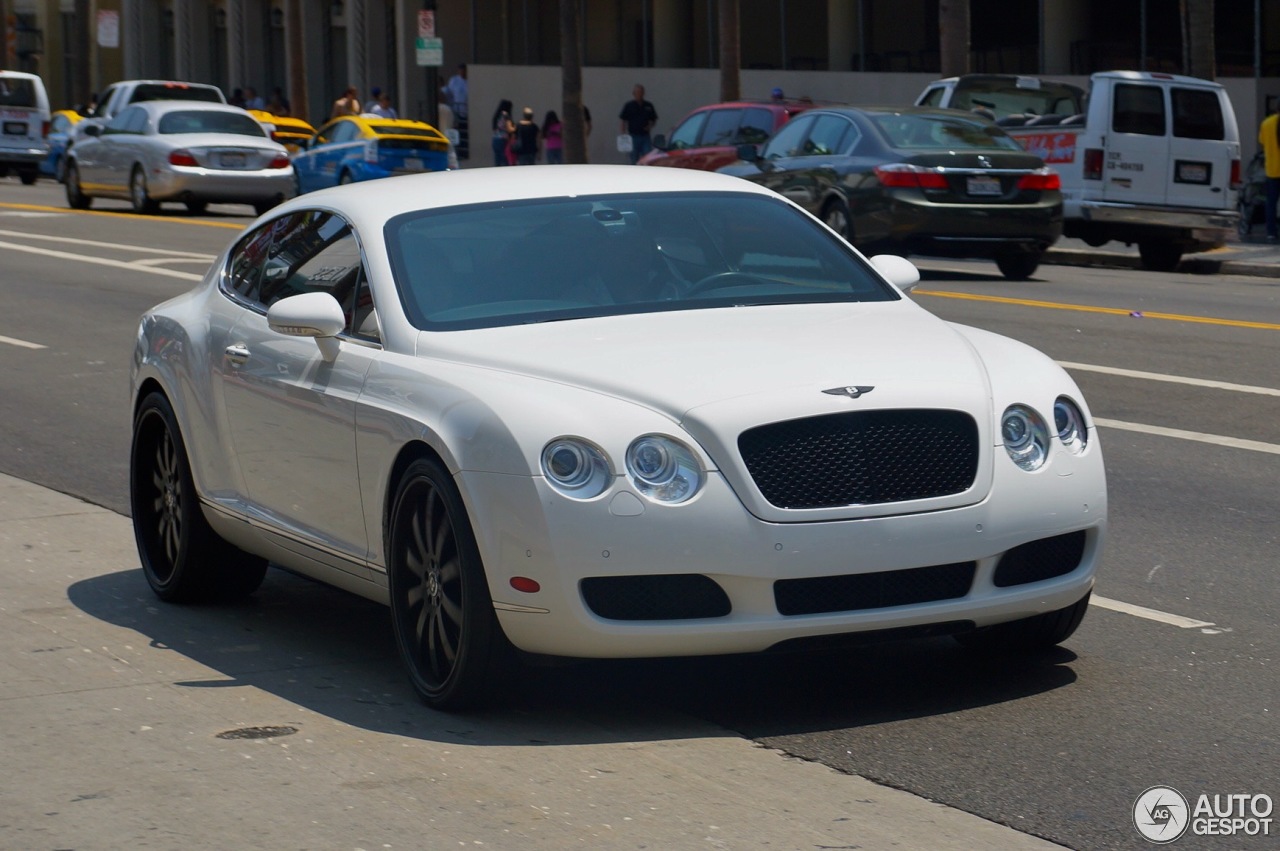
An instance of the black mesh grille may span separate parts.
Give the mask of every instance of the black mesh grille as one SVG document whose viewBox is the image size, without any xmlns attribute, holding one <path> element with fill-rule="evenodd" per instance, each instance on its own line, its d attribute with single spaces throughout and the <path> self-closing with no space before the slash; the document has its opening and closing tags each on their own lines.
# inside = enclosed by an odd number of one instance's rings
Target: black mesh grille
<svg viewBox="0 0 1280 851">
<path fill-rule="evenodd" d="M 969 592 L 976 569 L 975 561 L 883 572 L 799 579 L 780 580 L 774 583 L 775 604 L 782 615 L 800 615 L 882 608 L 964 597 Z"/>
<path fill-rule="evenodd" d="M 846 413 L 780 422 L 753 428 L 739 435 L 739 450 L 755 483 L 770 504 L 787 510 L 917 500 L 960 493 L 971 487 L 977 473 L 978 457 L 977 425 L 967 413 L 942 410 L 882 410 Z"/>
<path fill-rule="evenodd" d="M 588 608 L 600 617 L 613 620 L 668 620 L 724 617 L 731 612 L 731 604 L 723 589 L 707 576 L 693 574 L 601 577 L 585 578 L 581 583 L 582 594 Z"/>
<path fill-rule="evenodd" d="M 1023 544 L 1007 552 L 1001 557 L 994 574 L 994 586 L 1007 587 L 1041 581 L 1070 573 L 1079 565 L 1084 552 L 1086 533 L 1079 531 Z"/>
</svg>

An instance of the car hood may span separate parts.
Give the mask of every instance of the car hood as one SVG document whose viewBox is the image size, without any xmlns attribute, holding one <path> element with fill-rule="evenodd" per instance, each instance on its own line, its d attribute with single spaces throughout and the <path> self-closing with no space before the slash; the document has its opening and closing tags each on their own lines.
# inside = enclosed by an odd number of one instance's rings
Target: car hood
<svg viewBox="0 0 1280 851">
<path fill-rule="evenodd" d="M 595 318 L 456 332 L 421 332 L 418 353 L 588 389 L 649 407 L 680 423 L 699 418 L 710 409 L 757 408 L 763 404 L 778 418 L 846 406 L 850 396 L 821 393 L 825 390 L 850 386 L 876 387 L 866 392 L 873 407 L 965 399 L 964 408 L 989 405 L 988 378 L 976 352 L 963 336 L 913 302 L 904 299 L 890 302 L 739 307 Z"/>
</svg>

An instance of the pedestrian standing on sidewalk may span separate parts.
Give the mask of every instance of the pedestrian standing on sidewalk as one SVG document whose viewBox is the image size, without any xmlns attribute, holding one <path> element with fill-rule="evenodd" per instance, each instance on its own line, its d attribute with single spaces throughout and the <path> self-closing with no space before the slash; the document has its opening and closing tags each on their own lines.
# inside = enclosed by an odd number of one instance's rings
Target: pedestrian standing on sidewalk
<svg viewBox="0 0 1280 851">
<path fill-rule="evenodd" d="M 1259 142 L 1264 152 L 1266 200 L 1265 205 L 1265 221 L 1267 242 L 1277 243 L 1277 203 L 1280 199 L 1280 98 L 1271 98 L 1271 113 L 1260 123 Z"/>
<path fill-rule="evenodd" d="M 541 130 L 546 164 L 560 164 L 564 163 L 563 152 L 562 123 L 554 110 L 549 110 L 545 115 Z"/>
<path fill-rule="evenodd" d="M 632 99 L 626 102 L 620 112 L 619 134 L 631 135 L 631 149 L 629 153 L 629 161 L 633 165 L 652 148 L 650 131 L 657 122 L 657 114 L 653 104 L 645 99 L 645 88 L 637 83 L 633 89 Z"/>
<path fill-rule="evenodd" d="M 495 110 L 492 121 L 492 146 L 495 166 L 509 166 L 507 152 L 515 128 L 511 118 L 512 102 L 503 98 Z"/>
<path fill-rule="evenodd" d="M 517 155 L 517 165 L 531 165 L 535 164 L 539 149 L 539 128 L 534 119 L 534 110 L 530 107 L 524 107 L 522 114 L 522 118 L 515 126 L 515 139 L 514 150 Z"/>
</svg>

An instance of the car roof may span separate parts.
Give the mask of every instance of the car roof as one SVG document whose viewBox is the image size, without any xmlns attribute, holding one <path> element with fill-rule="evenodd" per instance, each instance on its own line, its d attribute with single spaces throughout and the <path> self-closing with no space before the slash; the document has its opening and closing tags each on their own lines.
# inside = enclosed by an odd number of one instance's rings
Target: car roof
<svg viewBox="0 0 1280 851">
<path fill-rule="evenodd" d="M 395 118 L 397 119 L 388 118 L 366 113 L 358 115 L 342 116 L 334 120 L 339 121 L 343 120 L 352 121 L 367 127 L 394 127 L 437 130 L 433 126 L 424 122 L 411 119 Z"/>
<path fill-rule="evenodd" d="M 631 195 L 678 192 L 727 192 L 779 198 L 773 191 L 741 178 L 696 170 L 639 168 L 628 165 L 557 165 L 534 168 L 478 168 L 399 176 L 319 190 L 296 197 L 276 208 L 280 211 L 319 208 L 339 210 L 362 228 L 379 228 L 384 221 L 402 213 L 475 204 L 618 194 Z"/>
<path fill-rule="evenodd" d="M 176 111 L 204 111 L 233 112 L 249 116 L 248 111 L 233 105 L 207 101 L 172 99 L 174 100 L 158 100 L 144 101 L 130 104 L 128 108 L 142 108 L 154 114 L 159 114 Z"/>
<path fill-rule="evenodd" d="M 247 110 L 253 117 L 261 122 L 274 124 L 281 129 L 300 129 L 305 128 L 309 131 L 314 131 L 314 127 L 303 119 L 297 117 L 276 115 L 265 110 Z"/>
</svg>

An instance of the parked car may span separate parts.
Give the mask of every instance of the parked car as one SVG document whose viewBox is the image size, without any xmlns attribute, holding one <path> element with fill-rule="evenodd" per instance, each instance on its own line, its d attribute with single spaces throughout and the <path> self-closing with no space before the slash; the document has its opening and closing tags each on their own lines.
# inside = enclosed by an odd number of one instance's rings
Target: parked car
<svg viewBox="0 0 1280 851">
<path fill-rule="evenodd" d="M 61 182 L 63 176 L 65 153 L 74 128 L 83 118 L 78 111 L 68 109 L 55 111 L 51 116 L 50 128 L 47 138 L 49 149 L 48 156 L 40 163 L 40 172 Z"/>
<path fill-rule="evenodd" d="M 183 202 L 191 212 L 201 212 L 210 202 L 250 204 L 260 215 L 292 194 L 294 181 L 286 148 L 268 138 L 265 129 L 245 110 L 229 105 L 190 101 L 148 101 L 125 108 L 104 126 L 90 125 L 85 136 L 68 151 L 65 185 L 69 207 L 86 210 L 96 196 L 130 200 L 136 213 L 155 213 L 162 202 Z"/>
<path fill-rule="evenodd" d="M 694 110 L 686 116 L 668 137 L 658 133 L 653 139 L 654 149 L 639 160 L 638 164 L 696 169 L 713 171 L 738 161 L 737 148 L 744 144 L 761 144 L 794 116 L 814 106 L 812 101 L 791 100 L 787 101 L 736 101 L 704 106 Z"/>
<path fill-rule="evenodd" d="M 247 230 L 223 251 L 197 288 L 149 310 L 141 319 L 132 365 L 131 513 L 145 578 L 159 598 L 173 602 L 236 598 L 255 591 L 271 563 L 387 604 L 401 657 L 418 694 L 434 708 L 457 709 L 501 694 L 512 648 L 544 656 L 618 658 L 739 653 L 890 635 L 955 634 L 964 642 L 1024 652 L 1066 640 L 1085 613 L 1107 526 L 1106 480 L 1096 427 L 1077 385 L 1055 361 L 1012 339 L 940 320 L 902 294 L 920 275 L 900 257 L 866 258 L 794 204 L 747 181 L 687 170 L 571 165 L 550 169 L 478 169 L 333 188 L 295 197 Z"/>
<path fill-rule="evenodd" d="M 1062 234 L 1062 204 L 1058 175 L 986 119 L 960 111 L 917 108 L 844 108 L 813 109 L 794 119 L 766 143 L 759 156 L 750 145 L 740 149 L 745 162 L 721 170 L 772 188 L 824 220 L 830 227 L 864 250 L 952 257 L 992 257 L 1005 277 L 1022 280 L 1034 274 L 1044 251 Z"/>
<path fill-rule="evenodd" d="M 37 181 L 41 163 L 48 155 L 49 146 L 47 140 L 51 119 L 47 95 L 42 79 L 34 74 L 12 71 L 0 70 L 0 178 L 14 172 L 23 184 L 30 185 Z"/>
<path fill-rule="evenodd" d="M 1111 240 L 1137 244 L 1144 267 L 1157 271 L 1173 271 L 1184 253 L 1221 246 L 1239 225 L 1234 192 L 1240 185 L 1240 139 L 1236 118 L 1225 88 L 1214 81 L 1156 72 L 1112 71 L 1092 74 L 1087 97 L 1079 87 L 1053 80 L 1009 75 L 969 75 L 930 82 L 917 101 L 934 105 L 972 107 L 994 102 L 998 107 L 997 122 L 1028 150 L 1040 156 L 1062 176 L 1065 234 L 1099 247 Z"/>
<path fill-rule="evenodd" d="M 248 110 L 252 116 L 264 125 L 272 139 L 282 144 L 292 154 L 302 150 L 305 144 L 315 133 L 315 128 L 303 119 L 291 116 L 280 116 L 264 110 Z"/>
<path fill-rule="evenodd" d="M 340 117 L 325 124 L 316 131 L 303 150 L 293 156 L 298 194 L 330 186 L 405 174 L 458 168 L 457 157 L 449 141 L 440 131 L 426 123 L 407 119 L 389 119 L 366 115 Z"/>
</svg>

